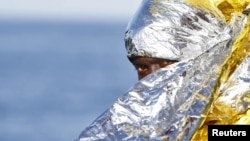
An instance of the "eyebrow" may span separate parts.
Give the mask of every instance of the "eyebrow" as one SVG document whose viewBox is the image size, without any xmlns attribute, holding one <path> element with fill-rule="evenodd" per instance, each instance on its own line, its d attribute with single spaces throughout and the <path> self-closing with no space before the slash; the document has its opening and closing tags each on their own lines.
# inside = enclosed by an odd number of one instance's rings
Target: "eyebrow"
<svg viewBox="0 0 250 141">
<path fill-rule="evenodd" d="M 139 61 L 131 60 L 132 65 L 133 64 L 135 65 L 148 64 L 146 65 L 150 64 L 154 64 L 159 63 L 159 60 L 153 59 L 152 57 L 152 60 L 148 60 L 137 62 Z"/>
</svg>

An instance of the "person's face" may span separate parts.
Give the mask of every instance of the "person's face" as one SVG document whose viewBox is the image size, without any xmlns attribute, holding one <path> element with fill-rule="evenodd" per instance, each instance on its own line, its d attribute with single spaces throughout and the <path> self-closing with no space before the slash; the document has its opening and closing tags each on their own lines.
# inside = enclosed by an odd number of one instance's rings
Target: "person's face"
<svg viewBox="0 0 250 141">
<path fill-rule="evenodd" d="M 129 59 L 134 66 L 138 74 L 138 79 L 140 80 L 149 74 L 154 72 L 159 69 L 167 66 L 177 61 L 170 61 L 163 59 L 156 58 L 144 57 L 134 57 Z"/>
</svg>

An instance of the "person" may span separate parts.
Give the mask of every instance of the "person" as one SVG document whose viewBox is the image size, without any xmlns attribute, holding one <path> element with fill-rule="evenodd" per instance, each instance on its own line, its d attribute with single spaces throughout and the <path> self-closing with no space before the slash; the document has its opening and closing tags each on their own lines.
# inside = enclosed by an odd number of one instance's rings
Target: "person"
<svg viewBox="0 0 250 141">
<path fill-rule="evenodd" d="M 125 45 L 128 59 L 135 67 L 137 71 L 139 81 L 123 95 L 108 109 L 81 132 L 78 141 L 93 140 L 170 140 L 168 141 L 181 140 L 185 141 L 194 140 L 207 140 L 207 125 L 212 124 L 250 124 L 249 98 L 250 76 L 250 57 L 248 48 L 250 44 L 250 20 L 248 14 L 249 1 L 224 0 L 217 2 L 209 0 L 198 1 L 180 0 L 144 0 L 134 17 L 129 23 L 125 33 Z"/>
</svg>

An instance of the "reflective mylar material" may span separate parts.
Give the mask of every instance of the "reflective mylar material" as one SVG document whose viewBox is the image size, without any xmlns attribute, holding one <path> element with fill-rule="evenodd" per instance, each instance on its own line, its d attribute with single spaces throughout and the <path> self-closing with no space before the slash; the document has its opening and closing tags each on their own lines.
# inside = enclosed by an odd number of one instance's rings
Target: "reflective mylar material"
<svg viewBox="0 0 250 141">
<path fill-rule="evenodd" d="M 216 19 L 215 16 L 190 6 L 180 1 L 181 2 L 166 0 L 144 0 L 139 10 L 133 19 L 128 26 L 125 36 L 125 40 L 127 53 L 128 57 L 139 56 L 161 58 L 171 60 L 178 60 L 178 61 L 187 59 L 194 58 L 205 52 L 210 49 L 214 45 L 209 45 L 211 44 L 218 43 L 220 39 L 220 34 L 223 34 L 223 31 L 226 25 L 224 21 Z M 223 35 L 222 38 L 228 38 Z"/>
<path fill-rule="evenodd" d="M 179 62 L 161 69 L 149 75 L 137 83 L 121 97 L 106 111 L 89 126 L 83 130 L 79 137 L 78 141 L 101 140 L 134 140 L 167 140 L 171 141 L 207 140 L 207 124 L 250 124 L 250 81 L 250 58 L 249 54 L 250 40 L 250 20 L 247 8 L 250 2 L 247 0 L 189 0 L 185 1 L 171 0 L 144 0 L 140 8 L 134 18 L 128 26 L 125 37 L 126 47 L 128 53 L 128 57 L 139 56 L 162 58 L 173 60 L 178 60 Z"/>
</svg>

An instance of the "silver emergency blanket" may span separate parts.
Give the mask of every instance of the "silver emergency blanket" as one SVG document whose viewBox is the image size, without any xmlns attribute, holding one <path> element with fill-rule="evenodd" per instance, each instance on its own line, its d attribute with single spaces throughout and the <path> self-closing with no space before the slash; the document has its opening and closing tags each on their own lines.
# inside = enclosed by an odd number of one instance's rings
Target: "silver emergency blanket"
<svg viewBox="0 0 250 141">
<path fill-rule="evenodd" d="M 250 56 L 242 58 L 235 70 L 231 72 L 227 81 L 223 80 L 222 73 L 223 69 L 227 68 L 225 64 L 233 49 L 233 45 L 242 31 L 247 22 L 247 15 L 241 14 L 232 15 L 232 19 L 229 25 L 211 13 L 200 10 L 181 1 L 173 0 L 144 0 L 134 19 L 130 23 L 126 31 L 125 40 L 128 57 L 139 56 L 162 58 L 173 60 L 178 60 L 179 62 L 161 69 L 149 75 L 138 82 L 122 96 L 108 109 L 94 121 L 91 125 L 84 129 L 77 140 L 79 141 L 102 140 L 113 141 L 130 140 L 143 141 L 148 140 L 189 141 L 201 126 L 208 114 L 213 115 L 213 111 L 212 104 L 215 108 L 217 103 L 223 103 L 239 113 L 245 113 L 250 107 L 249 92 L 250 82 Z M 220 119 L 225 120 L 231 119 L 221 114 Z M 214 92 L 220 92 L 216 96 Z M 210 116 L 211 119 L 217 116 Z"/>
<path fill-rule="evenodd" d="M 134 56 L 138 56 L 160 58 L 171 60 L 178 60 L 178 61 L 197 57 L 198 56 L 214 46 L 209 44 L 215 44 L 220 42 L 221 38 L 228 38 L 222 35 L 226 25 L 223 21 L 215 18 L 215 16 L 193 7 L 188 5 L 181 1 L 167 0 L 160 1 L 152 0 L 144 0 L 139 10 L 132 20 L 129 24 L 125 35 L 125 39 L 127 54 L 129 58 Z M 221 35 L 223 37 L 218 37 Z"/>
</svg>

